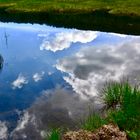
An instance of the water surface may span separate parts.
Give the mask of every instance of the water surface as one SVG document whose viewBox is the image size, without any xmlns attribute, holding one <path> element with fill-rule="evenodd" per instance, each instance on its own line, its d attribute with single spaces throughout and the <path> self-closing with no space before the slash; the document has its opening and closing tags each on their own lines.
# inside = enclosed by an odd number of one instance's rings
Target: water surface
<svg viewBox="0 0 140 140">
<path fill-rule="evenodd" d="M 58 28 L 45 25 L 33 24 L 27 24 L 5 23 L 0 22 L 0 53 L 4 59 L 4 63 L 0 75 L 0 139 L 12 139 L 16 140 L 23 139 L 34 139 L 39 140 L 43 134 L 43 131 L 54 125 L 59 126 L 64 125 L 67 127 L 74 127 L 76 120 L 87 112 L 89 105 L 94 104 L 94 97 L 97 96 L 104 83 L 109 80 L 118 80 L 126 76 L 134 83 L 139 83 L 140 77 L 140 36 L 135 36 L 93 31 L 86 31 L 74 29 Z"/>
</svg>

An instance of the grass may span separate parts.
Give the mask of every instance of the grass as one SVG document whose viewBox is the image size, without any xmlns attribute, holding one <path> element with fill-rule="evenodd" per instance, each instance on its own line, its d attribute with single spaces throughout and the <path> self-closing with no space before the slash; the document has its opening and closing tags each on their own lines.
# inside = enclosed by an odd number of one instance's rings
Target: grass
<svg viewBox="0 0 140 140">
<path fill-rule="evenodd" d="M 91 12 L 95 10 L 105 9 L 108 10 L 109 13 L 114 14 L 135 15 L 140 16 L 140 1 L 138 0 L 98 0 L 0 0 L 0 7 L 4 7 L 4 6 L 8 7 L 5 9 L 10 12 L 14 11 L 21 12 L 63 12 L 82 12 L 80 13 L 87 12 Z"/>
<path fill-rule="evenodd" d="M 50 134 L 47 135 L 45 139 L 46 140 L 60 140 L 60 136 L 61 138 L 60 134 L 61 136 L 60 131 L 59 129 L 52 129 L 50 133 Z"/>
<path fill-rule="evenodd" d="M 93 131 L 95 130 L 104 124 L 113 123 L 117 125 L 120 129 L 126 132 L 130 140 L 139 140 L 140 138 L 140 88 L 139 90 L 138 86 L 131 86 L 128 81 L 124 82 L 111 82 L 107 84 L 103 90 L 103 94 L 102 99 L 106 106 L 105 110 L 106 114 L 105 117 L 102 117 L 98 115 L 93 115 L 89 116 L 86 121 L 82 124 L 82 128 L 83 128 L 87 130 Z"/>
<path fill-rule="evenodd" d="M 81 128 L 85 130 L 92 131 L 94 131 L 100 127 L 105 124 L 107 124 L 107 121 L 99 116 L 98 114 L 93 114 L 95 115 L 92 114 L 86 118 L 84 122 L 82 122 Z"/>
<path fill-rule="evenodd" d="M 136 134 L 137 137 L 140 138 L 140 91 L 138 87 L 138 86 L 133 87 L 127 82 L 123 82 L 125 83 L 116 83 L 111 85 L 112 94 L 111 95 L 109 91 L 108 94 L 112 96 L 107 96 L 109 95 L 105 94 L 105 98 L 107 101 L 106 103 L 108 107 L 109 112 L 108 114 L 108 118 L 118 125 L 120 129 L 130 133 L 132 134 Z M 114 107 L 114 103 L 119 105 L 119 108 L 115 107 L 117 106 Z M 118 97 L 118 93 L 119 95 L 119 99 L 115 97 Z M 112 98 L 114 98 L 113 102 L 112 103 Z M 112 104 L 112 107 L 108 105 L 109 105 Z M 131 133 L 132 132 L 134 133 Z"/>
</svg>

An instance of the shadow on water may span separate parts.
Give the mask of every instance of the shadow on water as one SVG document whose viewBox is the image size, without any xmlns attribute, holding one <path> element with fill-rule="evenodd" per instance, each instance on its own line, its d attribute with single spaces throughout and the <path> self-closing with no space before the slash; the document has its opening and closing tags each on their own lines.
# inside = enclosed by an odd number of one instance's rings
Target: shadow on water
<svg viewBox="0 0 140 140">
<path fill-rule="evenodd" d="M 5 10 L 1 8 L 0 11 L 0 21 L 6 22 L 10 22 L 27 23 L 37 23 L 41 24 L 45 23 L 49 25 L 52 25 L 58 27 L 74 28 L 86 30 L 92 30 L 110 32 L 114 32 L 118 33 L 136 35 L 140 35 L 140 17 L 139 17 L 132 15 L 128 16 L 120 15 L 116 15 L 110 14 L 109 15 L 108 10 L 98 10 L 94 11 L 91 13 L 42 13 L 44 12 L 36 13 L 27 13 L 29 12 L 23 13 L 18 13 L 13 11 L 13 13 L 11 10 L 11 13 L 6 12 Z"/>
</svg>

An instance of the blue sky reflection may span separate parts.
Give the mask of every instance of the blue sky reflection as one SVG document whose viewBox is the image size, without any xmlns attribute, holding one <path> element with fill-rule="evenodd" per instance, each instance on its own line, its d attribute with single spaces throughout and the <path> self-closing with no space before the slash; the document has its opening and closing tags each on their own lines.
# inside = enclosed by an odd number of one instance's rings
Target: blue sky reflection
<svg viewBox="0 0 140 140">
<path fill-rule="evenodd" d="M 88 100 L 85 100 L 93 97 L 97 95 L 98 89 L 108 79 L 117 80 L 124 76 L 130 76 L 133 80 L 138 81 L 140 80 L 139 74 L 140 72 L 139 62 L 140 58 L 140 37 L 123 35 L 117 34 L 92 31 L 82 31 L 74 29 L 57 28 L 44 25 L 32 24 L 0 23 L 0 53 L 4 59 L 4 66 L 0 75 L 0 121 L 1 119 L 0 126 L 5 127 L 7 121 L 16 122 L 16 123 L 10 127 L 15 127 L 12 138 L 18 137 L 21 131 L 22 133 L 25 128 L 21 128 L 21 123 L 26 122 L 26 124 L 31 123 L 33 118 L 41 122 L 41 118 L 37 115 L 42 108 L 43 116 L 45 118 L 46 106 L 48 105 L 47 111 L 52 115 L 55 115 L 53 111 L 61 110 L 65 118 L 71 121 L 77 114 L 83 114 L 87 104 Z M 23 117 L 18 116 L 18 115 L 21 110 Z M 41 130 L 45 127 L 39 126 Z M 52 107 L 49 107 L 50 103 Z M 79 107 L 83 106 L 83 109 Z M 6 133 L 4 136 L 7 137 Z"/>
</svg>

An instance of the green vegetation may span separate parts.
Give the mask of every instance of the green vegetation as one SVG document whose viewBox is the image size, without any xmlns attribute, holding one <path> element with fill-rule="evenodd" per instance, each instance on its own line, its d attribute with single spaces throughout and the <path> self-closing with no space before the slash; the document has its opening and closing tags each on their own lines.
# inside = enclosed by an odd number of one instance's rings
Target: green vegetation
<svg viewBox="0 0 140 140">
<path fill-rule="evenodd" d="M 125 131 L 130 139 L 135 140 L 140 139 L 140 91 L 138 87 L 136 85 L 135 87 L 131 86 L 128 82 L 119 82 L 121 83 L 115 82 L 111 82 L 107 84 L 103 90 L 103 95 L 102 99 L 106 106 L 105 111 L 105 116 L 107 116 L 103 118 L 101 117 L 96 115 L 90 116 L 87 120 L 83 125 L 84 126 L 83 128 L 87 130 L 93 131 L 98 128 L 102 125 L 105 124 L 110 123 L 110 122 L 115 124 L 118 125 L 121 130 Z"/>
<path fill-rule="evenodd" d="M 106 120 L 101 118 L 99 115 L 95 114 L 95 115 L 92 114 L 83 122 L 81 128 L 82 126 L 82 129 L 90 131 L 93 131 L 97 129 L 103 125 L 107 123 L 107 121 Z"/>
<path fill-rule="evenodd" d="M 121 130 L 125 131 L 127 135 L 130 140 L 136 140 L 140 139 L 140 91 L 138 87 L 139 86 L 131 86 L 128 81 L 124 82 L 111 82 L 107 84 L 103 90 L 103 96 L 101 97 L 103 102 L 105 105 L 104 113 L 101 115 L 93 114 L 89 115 L 89 116 L 86 120 L 82 122 L 81 128 L 90 131 L 94 131 L 102 126 L 102 125 L 112 123 L 117 125 L 120 129 Z M 60 131 L 52 131 L 51 135 L 50 136 L 51 139 L 49 140 L 59 140 L 60 136 Z"/>
<path fill-rule="evenodd" d="M 33 12 L 56 12 L 91 12 L 95 10 L 105 9 L 108 10 L 109 13 L 114 14 L 123 14 L 127 15 L 131 14 L 140 16 L 140 1 L 138 0 L 116 0 L 0 0 L 0 7 L 7 7 L 7 9 L 5 10 L 9 11 L 14 12 L 12 11 Z"/>
<path fill-rule="evenodd" d="M 60 140 L 60 130 L 58 129 L 52 129 L 50 133 L 50 134 L 47 135 L 45 140 Z"/>
<path fill-rule="evenodd" d="M 126 131 L 129 135 L 130 136 L 136 137 L 140 138 L 140 91 L 138 87 L 137 86 L 133 87 L 127 82 L 123 83 L 114 83 L 110 86 L 112 87 L 111 90 L 112 92 L 111 97 L 106 94 L 105 95 L 105 99 L 108 99 L 107 106 L 110 102 L 111 100 L 112 105 L 113 106 L 109 108 L 108 118 L 119 126 L 120 129 Z M 115 102 L 112 102 L 112 96 L 114 96 L 115 97 L 114 100 L 113 101 Z M 114 109 L 114 105 L 115 103 L 116 107 Z M 118 93 L 119 95 L 119 99 L 117 98 L 116 97 L 118 97 Z M 111 98 L 109 99 L 107 98 Z M 117 106 L 118 104 L 118 108 Z"/>
</svg>

